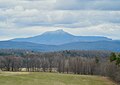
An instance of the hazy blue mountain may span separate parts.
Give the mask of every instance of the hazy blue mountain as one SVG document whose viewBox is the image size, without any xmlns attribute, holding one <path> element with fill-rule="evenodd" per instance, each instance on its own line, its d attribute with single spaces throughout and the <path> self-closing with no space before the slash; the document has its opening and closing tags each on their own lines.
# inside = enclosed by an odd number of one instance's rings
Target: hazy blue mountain
<svg viewBox="0 0 120 85">
<path fill-rule="evenodd" d="M 46 32 L 41 35 L 35 36 L 36 37 L 22 38 L 12 39 L 11 41 L 25 42 L 29 42 L 41 44 L 52 45 L 58 45 L 74 42 L 80 42 L 83 41 L 81 42 L 85 41 L 87 42 L 88 41 L 106 41 L 113 40 L 106 37 L 94 36 L 75 36 L 66 32 L 65 32 L 62 30 L 58 30 L 56 31 L 52 31 Z"/>
<path fill-rule="evenodd" d="M 68 50 L 106 50 L 120 52 L 120 41 L 103 41 L 87 42 L 77 42 L 71 43 L 60 45 L 48 45 L 38 44 L 26 42 L 22 42 L 6 41 L 1 41 L 0 44 L 0 48 L 5 49 L 26 49 L 30 50 L 45 51 L 53 51 Z"/>
<path fill-rule="evenodd" d="M 24 49 L 33 50 L 44 51 L 48 51 L 55 50 L 53 49 L 57 46 L 49 45 L 38 44 L 27 42 L 22 42 L 8 41 L 0 41 L 0 49 Z"/>
<path fill-rule="evenodd" d="M 120 52 L 120 41 L 115 41 L 106 37 L 94 36 L 75 36 L 66 32 L 65 32 L 62 30 L 56 30 L 58 31 L 54 31 L 46 32 L 41 35 L 33 37 L 27 38 L 23 38 L 15 39 L 7 41 L 1 41 L 0 44 L 0 48 L 7 49 L 26 49 L 30 50 L 47 51 L 52 51 L 69 50 L 104 50 L 115 51 Z"/>
<path fill-rule="evenodd" d="M 93 42 L 78 42 L 70 43 L 62 45 L 59 46 L 59 50 L 67 50 L 65 49 L 70 50 L 106 50 L 120 52 L 120 41 L 97 41 Z"/>
</svg>

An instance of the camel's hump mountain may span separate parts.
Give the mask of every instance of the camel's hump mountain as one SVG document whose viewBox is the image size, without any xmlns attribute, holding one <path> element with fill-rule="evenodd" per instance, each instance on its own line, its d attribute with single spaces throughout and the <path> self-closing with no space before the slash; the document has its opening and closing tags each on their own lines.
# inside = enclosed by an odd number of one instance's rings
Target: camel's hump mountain
<svg viewBox="0 0 120 85">
<path fill-rule="evenodd" d="M 13 39 L 10 41 L 25 42 L 30 42 L 39 44 L 54 45 L 59 45 L 68 43 L 77 42 L 85 42 L 90 41 L 88 42 L 95 41 L 108 41 L 113 40 L 106 37 L 96 36 L 76 36 L 66 32 L 62 30 L 57 30 L 55 31 L 49 31 L 37 36 L 25 38 L 19 38 Z"/>
</svg>

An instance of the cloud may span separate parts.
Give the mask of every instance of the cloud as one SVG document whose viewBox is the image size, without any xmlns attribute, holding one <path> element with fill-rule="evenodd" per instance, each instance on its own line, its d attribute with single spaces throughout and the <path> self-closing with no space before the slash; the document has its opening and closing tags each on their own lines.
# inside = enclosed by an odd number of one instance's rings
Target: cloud
<svg viewBox="0 0 120 85">
<path fill-rule="evenodd" d="M 73 28 L 84 27 L 88 27 L 93 25 L 97 25 L 105 23 L 120 23 L 120 11 L 72 11 L 74 10 L 70 11 L 71 10 L 67 11 L 61 10 L 63 11 L 58 10 L 54 10 L 50 11 L 46 10 L 30 9 L 26 9 L 22 6 L 15 6 L 14 8 L 6 9 L 7 10 L 2 9 L 0 10 L 1 14 L 0 13 L 1 18 L 0 16 L 0 21 L 3 22 L 3 21 L 9 25 L 11 24 L 12 25 L 17 27 L 21 27 L 38 26 L 45 26 L 60 27 Z"/>
<path fill-rule="evenodd" d="M 120 2 L 119 0 L 71 0 L 67 1 L 63 0 L 57 0 L 56 3 L 56 8 L 60 10 L 112 10 L 117 11 L 115 10 L 120 10 L 120 4 L 119 6 Z"/>
<path fill-rule="evenodd" d="M 10 0 L 12 1 L 8 0 L 1 0 L 0 3 L 0 8 L 6 9 L 7 8 L 12 8 L 19 5 L 23 6 L 24 8 L 31 9 L 33 8 L 41 10 L 109 10 L 116 11 L 120 10 L 120 1 L 118 0 L 68 0 L 70 1 L 64 0 Z"/>
<path fill-rule="evenodd" d="M 78 36 L 80 35 L 85 36 L 94 36 L 92 35 L 97 36 L 103 36 L 103 35 L 110 38 L 115 39 L 120 39 L 119 37 L 120 37 L 119 33 L 120 31 L 120 24 L 112 24 L 108 23 L 110 24 L 102 24 L 94 26 L 82 28 L 70 29 L 65 29 L 66 31 Z"/>
<path fill-rule="evenodd" d="M 26 9 L 32 9 L 35 8 L 33 9 L 46 10 L 51 10 L 55 7 L 53 7 L 55 2 L 57 1 L 55 0 L 1 0 L 0 3 L 0 8 L 2 9 L 6 9 L 13 8 L 17 6 L 21 6 L 25 8 Z"/>
</svg>

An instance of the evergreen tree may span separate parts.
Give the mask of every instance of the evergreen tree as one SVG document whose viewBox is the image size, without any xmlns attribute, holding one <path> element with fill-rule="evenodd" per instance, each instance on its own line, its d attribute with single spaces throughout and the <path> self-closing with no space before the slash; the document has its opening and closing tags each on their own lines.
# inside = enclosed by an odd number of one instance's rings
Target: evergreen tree
<svg viewBox="0 0 120 85">
<path fill-rule="evenodd" d="M 116 60 L 116 55 L 113 51 L 110 56 L 110 62 L 112 62 Z"/>
</svg>

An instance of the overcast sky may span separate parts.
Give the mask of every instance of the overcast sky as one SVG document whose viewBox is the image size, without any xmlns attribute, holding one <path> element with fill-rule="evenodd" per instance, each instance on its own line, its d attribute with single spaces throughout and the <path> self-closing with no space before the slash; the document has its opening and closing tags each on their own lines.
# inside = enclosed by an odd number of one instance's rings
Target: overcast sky
<svg viewBox="0 0 120 85">
<path fill-rule="evenodd" d="M 44 32 L 49 31 L 60 29 L 62 29 L 67 32 L 71 33 L 75 35 L 88 36 L 103 36 L 108 37 L 114 39 L 120 39 L 120 0 L 0 0 L 0 40 L 6 40 L 14 38 L 27 37 L 32 36 L 39 35 Z"/>
</svg>

